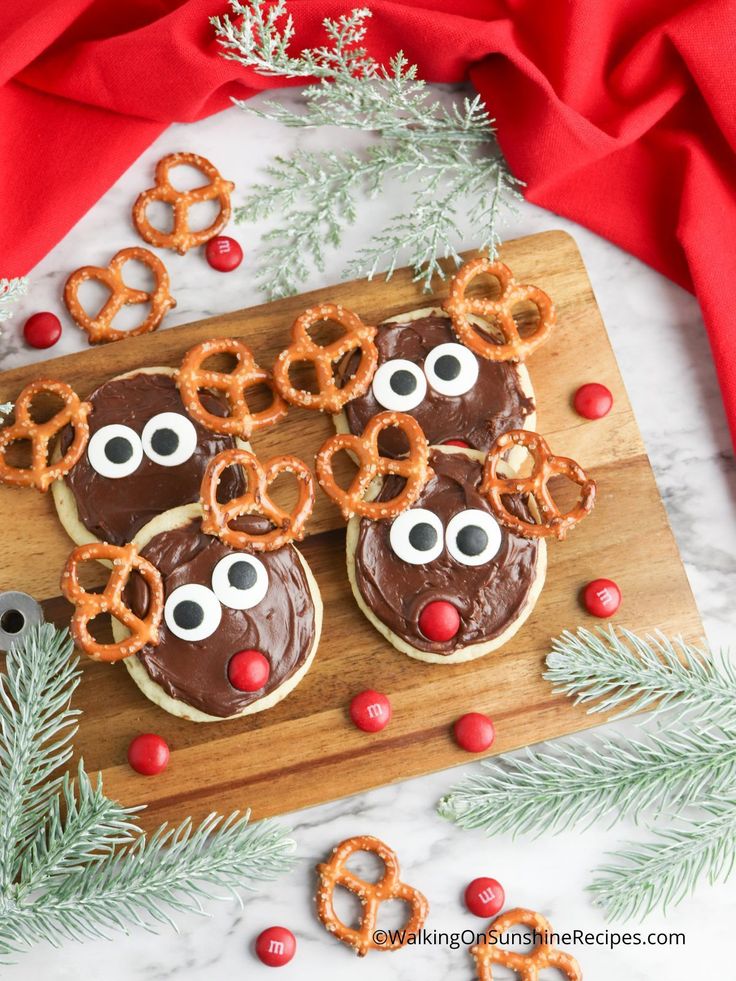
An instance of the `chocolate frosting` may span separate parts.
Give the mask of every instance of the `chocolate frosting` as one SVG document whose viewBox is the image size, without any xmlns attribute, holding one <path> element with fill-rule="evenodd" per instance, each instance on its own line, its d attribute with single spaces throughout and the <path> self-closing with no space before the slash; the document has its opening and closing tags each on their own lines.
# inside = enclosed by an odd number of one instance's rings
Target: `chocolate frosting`
<svg viewBox="0 0 736 981">
<path fill-rule="evenodd" d="M 265 566 L 269 581 L 268 591 L 262 601 L 249 610 L 234 610 L 222 604 L 222 618 L 215 632 L 202 641 L 194 642 L 176 637 L 162 620 L 159 645 L 144 647 L 137 655 L 150 677 L 169 695 L 209 715 L 220 717 L 235 715 L 257 700 L 267 696 L 292 676 L 307 659 L 314 641 L 315 611 L 305 571 L 293 546 L 288 545 L 274 551 L 254 553 Z M 210 587 L 213 569 L 219 560 L 234 551 L 214 537 L 202 533 L 200 520 L 196 519 L 181 528 L 159 533 L 144 548 L 141 553 L 158 568 L 161 574 L 166 598 L 176 588 L 186 583 L 196 583 Z M 229 659 L 237 652 L 250 649 L 259 650 L 270 662 L 270 675 L 265 687 L 255 692 L 241 692 L 230 684 L 227 673 Z M 134 576 L 126 591 L 126 601 L 137 615 L 144 616 L 148 603 L 148 588 L 140 576 Z M 233 527 L 252 532 L 263 532 L 268 525 L 264 518 L 247 516 L 234 521 Z"/>
<path fill-rule="evenodd" d="M 534 410 L 534 402 L 524 394 L 517 368 L 514 364 L 477 358 L 479 369 L 478 381 L 470 391 L 461 396 L 452 397 L 440 394 L 429 385 L 423 402 L 408 413 L 418 420 L 430 444 L 441 444 L 450 439 L 463 439 L 474 449 L 487 451 L 499 435 L 511 429 L 523 427 L 525 418 Z M 431 315 L 405 323 L 389 323 L 379 326 L 376 338 L 380 364 L 395 358 L 407 359 L 422 368 L 427 354 L 441 343 L 458 342 L 446 317 Z M 365 395 L 349 402 L 345 409 L 350 432 L 360 435 L 370 419 L 383 410 L 370 389 Z M 380 449 L 388 455 L 397 456 L 405 452 L 401 434 L 394 430 L 387 430 L 379 441 Z M 357 366 L 358 356 L 354 355 L 343 361 L 338 370 L 338 382 L 348 379 Z"/>
<path fill-rule="evenodd" d="M 216 435 L 188 416 L 198 434 L 195 453 L 184 463 L 171 467 L 163 466 L 145 456 L 136 471 L 129 476 L 114 479 L 102 476 L 92 467 L 86 452 L 65 479 L 75 499 L 81 523 L 99 539 L 118 545 L 127 543 L 153 517 L 171 508 L 198 501 L 201 481 L 208 461 L 216 454 L 235 445 L 233 437 Z M 111 380 L 98 387 L 88 399 L 93 408 L 89 416 L 90 436 L 103 427 L 114 423 L 126 425 L 140 435 L 149 419 L 163 411 L 187 415 L 174 378 L 166 374 L 140 373 L 129 377 Z M 238 468 L 230 468 L 223 474 L 220 493 L 224 501 L 237 496 L 246 488 Z M 224 417 L 227 413 L 226 404 L 218 397 L 205 391 L 201 400 L 208 411 Z M 62 433 L 62 450 L 66 449 L 73 438 L 71 428 L 67 427 Z"/>
<path fill-rule="evenodd" d="M 538 550 L 537 541 L 525 539 L 503 528 L 501 546 L 495 557 L 481 566 L 467 566 L 453 559 L 446 547 L 436 560 L 422 565 L 413 565 L 402 560 L 392 550 L 389 537 L 391 521 L 361 519 L 355 557 L 355 577 L 360 592 L 367 605 L 388 628 L 412 646 L 422 651 L 448 655 L 462 648 L 494 640 L 521 613 L 533 582 Z M 483 465 L 462 453 L 444 453 L 434 449 L 429 456 L 434 474 L 414 506 L 428 509 L 439 516 L 445 529 L 453 515 L 466 509 L 478 509 L 492 514 L 491 508 L 479 491 Z M 459 611 L 461 623 L 457 635 L 445 644 L 429 641 L 419 630 L 418 619 L 423 608 L 433 600 L 449 600 Z M 509 499 L 510 510 L 527 520 L 531 518 L 525 503 L 518 495 Z M 386 500 L 395 495 L 400 485 L 400 478 L 389 477 L 379 497 Z"/>
</svg>

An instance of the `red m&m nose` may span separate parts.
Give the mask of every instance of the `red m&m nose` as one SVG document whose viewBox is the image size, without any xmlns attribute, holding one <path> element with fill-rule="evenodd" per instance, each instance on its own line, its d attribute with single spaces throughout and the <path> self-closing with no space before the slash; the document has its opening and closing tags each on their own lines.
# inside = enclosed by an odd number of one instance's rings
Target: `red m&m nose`
<svg viewBox="0 0 736 981">
<path fill-rule="evenodd" d="M 443 445 L 464 448 L 470 448 L 470 444 L 466 441 L 462 439 L 458 438 L 446 439 Z"/>
<path fill-rule="evenodd" d="M 267 683 L 270 673 L 270 664 L 264 655 L 259 651 L 250 649 L 241 651 L 232 656 L 228 666 L 228 678 L 233 687 L 240 691 L 247 692 L 254 692 L 259 690 Z"/>
<path fill-rule="evenodd" d="M 460 616 L 457 608 L 447 601 L 440 600 L 431 602 L 422 609 L 418 619 L 419 628 L 426 638 L 432 641 L 441 642 L 449 641 L 457 634 L 460 627 Z"/>
</svg>

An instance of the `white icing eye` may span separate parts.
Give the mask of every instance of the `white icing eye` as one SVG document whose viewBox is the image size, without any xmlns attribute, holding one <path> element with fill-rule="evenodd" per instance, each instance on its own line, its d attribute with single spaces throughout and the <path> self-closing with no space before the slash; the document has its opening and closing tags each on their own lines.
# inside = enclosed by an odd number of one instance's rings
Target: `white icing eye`
<svg viewBox="0 0 736 981">
<path fill-rule="evenodd" d="M 450 342 L 439 345 L 431 350 L 425 359 L 424 368 L 429 384 L 438 392 L 446 396 L 460 396 L 472 389 L 477 380 L 479 372 L 478 360 L 472 352 L 462 344 Z"/>
<path fill-rule="evenodd" d="M 375 398 L 384 409 L 395 411 L 408 411 L 419 405 L 426 395 L 427 383 L 425 375 L 417 365 L 407 359 L 393 359 L 381 365 L 375 373 L 372 384 L 372 391 Z"/>
<path fill-rule="evenodd" d="M 165 412 L 152 417 L 146 424 L 142 433 L 143 450 L 148 458 L 162 466 L 173 467 L 186 462 L 194 454 L 197 444 L 197 434 L 193 423 L 185 416 L 175 412 Z"/>
<path fill-rule="evenodd" d="M 415 508 L 402 513 L 392 523 L 389 535 L 391 548 L 399 558 L 413 565 L 421 565 L 432 561 L 440 555 L 444 546 L 444 529 L 438 516 L 427 509 Z"/>
<path fill-rule="evenodd" d="M 139 467 L 143 458 L 143 450 L 140 436 L 130 427 L 119 424 L 110 424 L 96 431 L 89 441 L 87 452 L 88 460 L 95 471 L 102 476 L 115 479 L 129 476 Z"/>
<path fill-rule="evenodd" d="M 491 560 L 499 551 L 502 539 L 501 530 L 494 518 L 487 512 L 475 509 L 468 509 L 457 514 L 449 521 L 446 531 L 446 540 L 449 553 L 457 561 L 468 566 L 479 566 Z"/>
<path fill-rule="evenodd" d="M 265 597 L 268 587 L 268 575 L 264 564 L 252 554 L 236 553 L 226 556 L 217 563 L 212 573 L 212 589 L 221 603 L 232 609 L 245 610 L 255 606 Z"/>
<path fill-rule="evenodd" d="M 190 583 L 177 587 L 167 598 L 164 609 L 164 616 L 167 627 L 175 636 L 188 641 L 201 641 L 212 635 L 219 626 L 222 614 L 222 609 L 218 600 L 214 593 L 204 585 Z"/>
</svg>

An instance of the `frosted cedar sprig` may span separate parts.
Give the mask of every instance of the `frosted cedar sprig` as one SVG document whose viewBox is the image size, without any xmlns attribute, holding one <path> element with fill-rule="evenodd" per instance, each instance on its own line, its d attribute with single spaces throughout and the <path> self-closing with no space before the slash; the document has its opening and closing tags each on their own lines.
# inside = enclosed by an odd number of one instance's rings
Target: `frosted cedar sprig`
<svg viewBox="0 0 736 981">
<path fill-rule="evenodd" d="M 431 96 L 416 67 L 399 51 L 386 66 L 374 62 L 363 45 L 371 12 L 361 7 L 335 20 L 323 20 L 329 44 L 291 54 L 294 29 L 285 0 L 240 2 L 230 0 L 231 15 L 211 19 L 224 56 L 264 75 L 308 79 L 314 83 L 305 88 L 305 111 L 295 112 L 276 100 L 267 100 L 264 109 L 253 109 L 248 102 L 233 100 L 244 110 L 293 128 L 334 126 L 373 133 L 373 142 L 360 152 L 296 152 L 287 158 L 279 157 L 266 169 L 268 180 L 252 186 L 242 206 L 235 209 L 236 222 L 257 222 L 280 213 L 279 224 L 265 235 L 258 276 L 260 286 L 272 297 L 293 293 L 314 267 L 324 269 L 326 249 L 340 247 L 345 226 L 356 222 L 358 194 L 378 195 L 388 180 L 415 181 L 409 204 L 347 264 L 345 275 L 372 277 L 383 265 L 389 277 L 400 261 L 408 261 L 427 290 L 434 275 L 444 278 L 441 257 L 460 262 L 456 249 L 461 237 L 457 224 L 461 213 L 472 223 L 477 244 L 494 255 L 498 244 L 501 213 L 518 199 L 520 182 L 510 175 L 496 144 L 493 120 L 480 96 L 454 101 L 449 107 Z"/>
<path fill-rule="evenodd" d="M 25 277 L 17 277 L 12 279 L 4 278 L 0 278 L 0 323 L 6 321 L 11 317 L 13 312 L 12 307 L 20 298 L 27 293 L 28 287 L 28 279 Z"/>
</svg>

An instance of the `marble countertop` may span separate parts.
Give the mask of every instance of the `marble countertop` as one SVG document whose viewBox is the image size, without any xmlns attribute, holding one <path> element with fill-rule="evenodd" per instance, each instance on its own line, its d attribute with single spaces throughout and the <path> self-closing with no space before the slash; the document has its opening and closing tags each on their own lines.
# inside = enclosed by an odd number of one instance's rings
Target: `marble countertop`
<svg viewBox="0 0 736 981">
<path fill-rule="evenodd" d="M 269 971 L 252 954 L 253 938 L 268 925 L 284 924 L 298 935 L 298 955 L 278 978 L 337 979 L 346 976 L 393 981 L 473 977 L 472 965 L 464 947 L 424 946 L 384 955 L 375 953 L 361 962 L 327 935 L 313 914 L 313 865 L 344 837 L 362 832 L 377 835 L 397 849 L 406 879 L 426 893 L 432 906 L 427 927 L 445 931 L 480 930 L 485 925 L 462 908 L 464 886 L 477 875 L 492 875 L 504 883 L 508 903 L 538 909 L 560 930 L 602 931 L 607 925 L 583 891 L 592 871 L 619 842 L 643 833 L 627 824 L 514 841 L 456 829 L 434 815 L 435 802 L 463 773 L 478 767 L 472 763 L 460 770 L 442 772 L 285 816 L 298 841 L 300 862 L 295 873 L 260 888 L 241 911 L 232 901 L 209 904 L 210 918 L 180 917 L 180 935 L 167 930 L 156 937 L 139 929 L 114 941 L 37 948 L 2 973 L 10 981 L 39 977 L 49 981 L 105 975 L 106 981 L 203 981 L 218 977 L 267 977 Z M 735 468 L 724 415 L 699 309 L 693 297 L 604 240 L 571 222 L 524 202 L 503 229 L 506 239 L 559 227 L 572 233 L 581 248 L 635 411 L 704 622 L 708 641 L 716 648 L 730 644 L 735 624 L 733 601 L 736 575 Z M 60 292 L 67 273 L 85 263 L 105 264 L 118 248 L 140 243 L 127 219 L 132 199 L 149 183 L 155 162 L 165 153 L 186 148 L 205 155 L 242 188 L 258 179 L 271 156 L 296 148 L 327 146 L 328 135 L 317 131 L 292 131 L 232 109 L 196 124 L 170 127 L 31 273 L 31 290 L 0 337 L 0 369 L 86 348 L 86 340 L 65 315 L 62 340 L 51 351 L 35 352 L 24 345 L 20 328 L 26 316 L 39 309 L 61 311 Z M 615 930 L 686 931 L 686 946 L 574 947 L 587 979 L 645 981 L 658 976 L 677 981 L 720 976 L 734 883 L 699 890 L 669 914 L 610 925 Z M 259 237 L 252 226 L 230 227 L 247 252 L 243 266 L 231 276 L 213 273 L 198 252 L 167 261 L 178 306 L 167 318 L 168 327 L 261 302 L 254 288 L 253 256 Z M 338 281 L 348 256 L 406 200 L 400 184 L 363 209 L 339 254 L 328 250 L 325 271 L 312 276 L 305 289 Z M 462 249 L 476 245 L 472 227 L 462 227 Z M 340 133 L 341 145 L 361 145 L 363 135 Z M 284 97 L 299 100 L 293 89 Z"/>
</svg>

